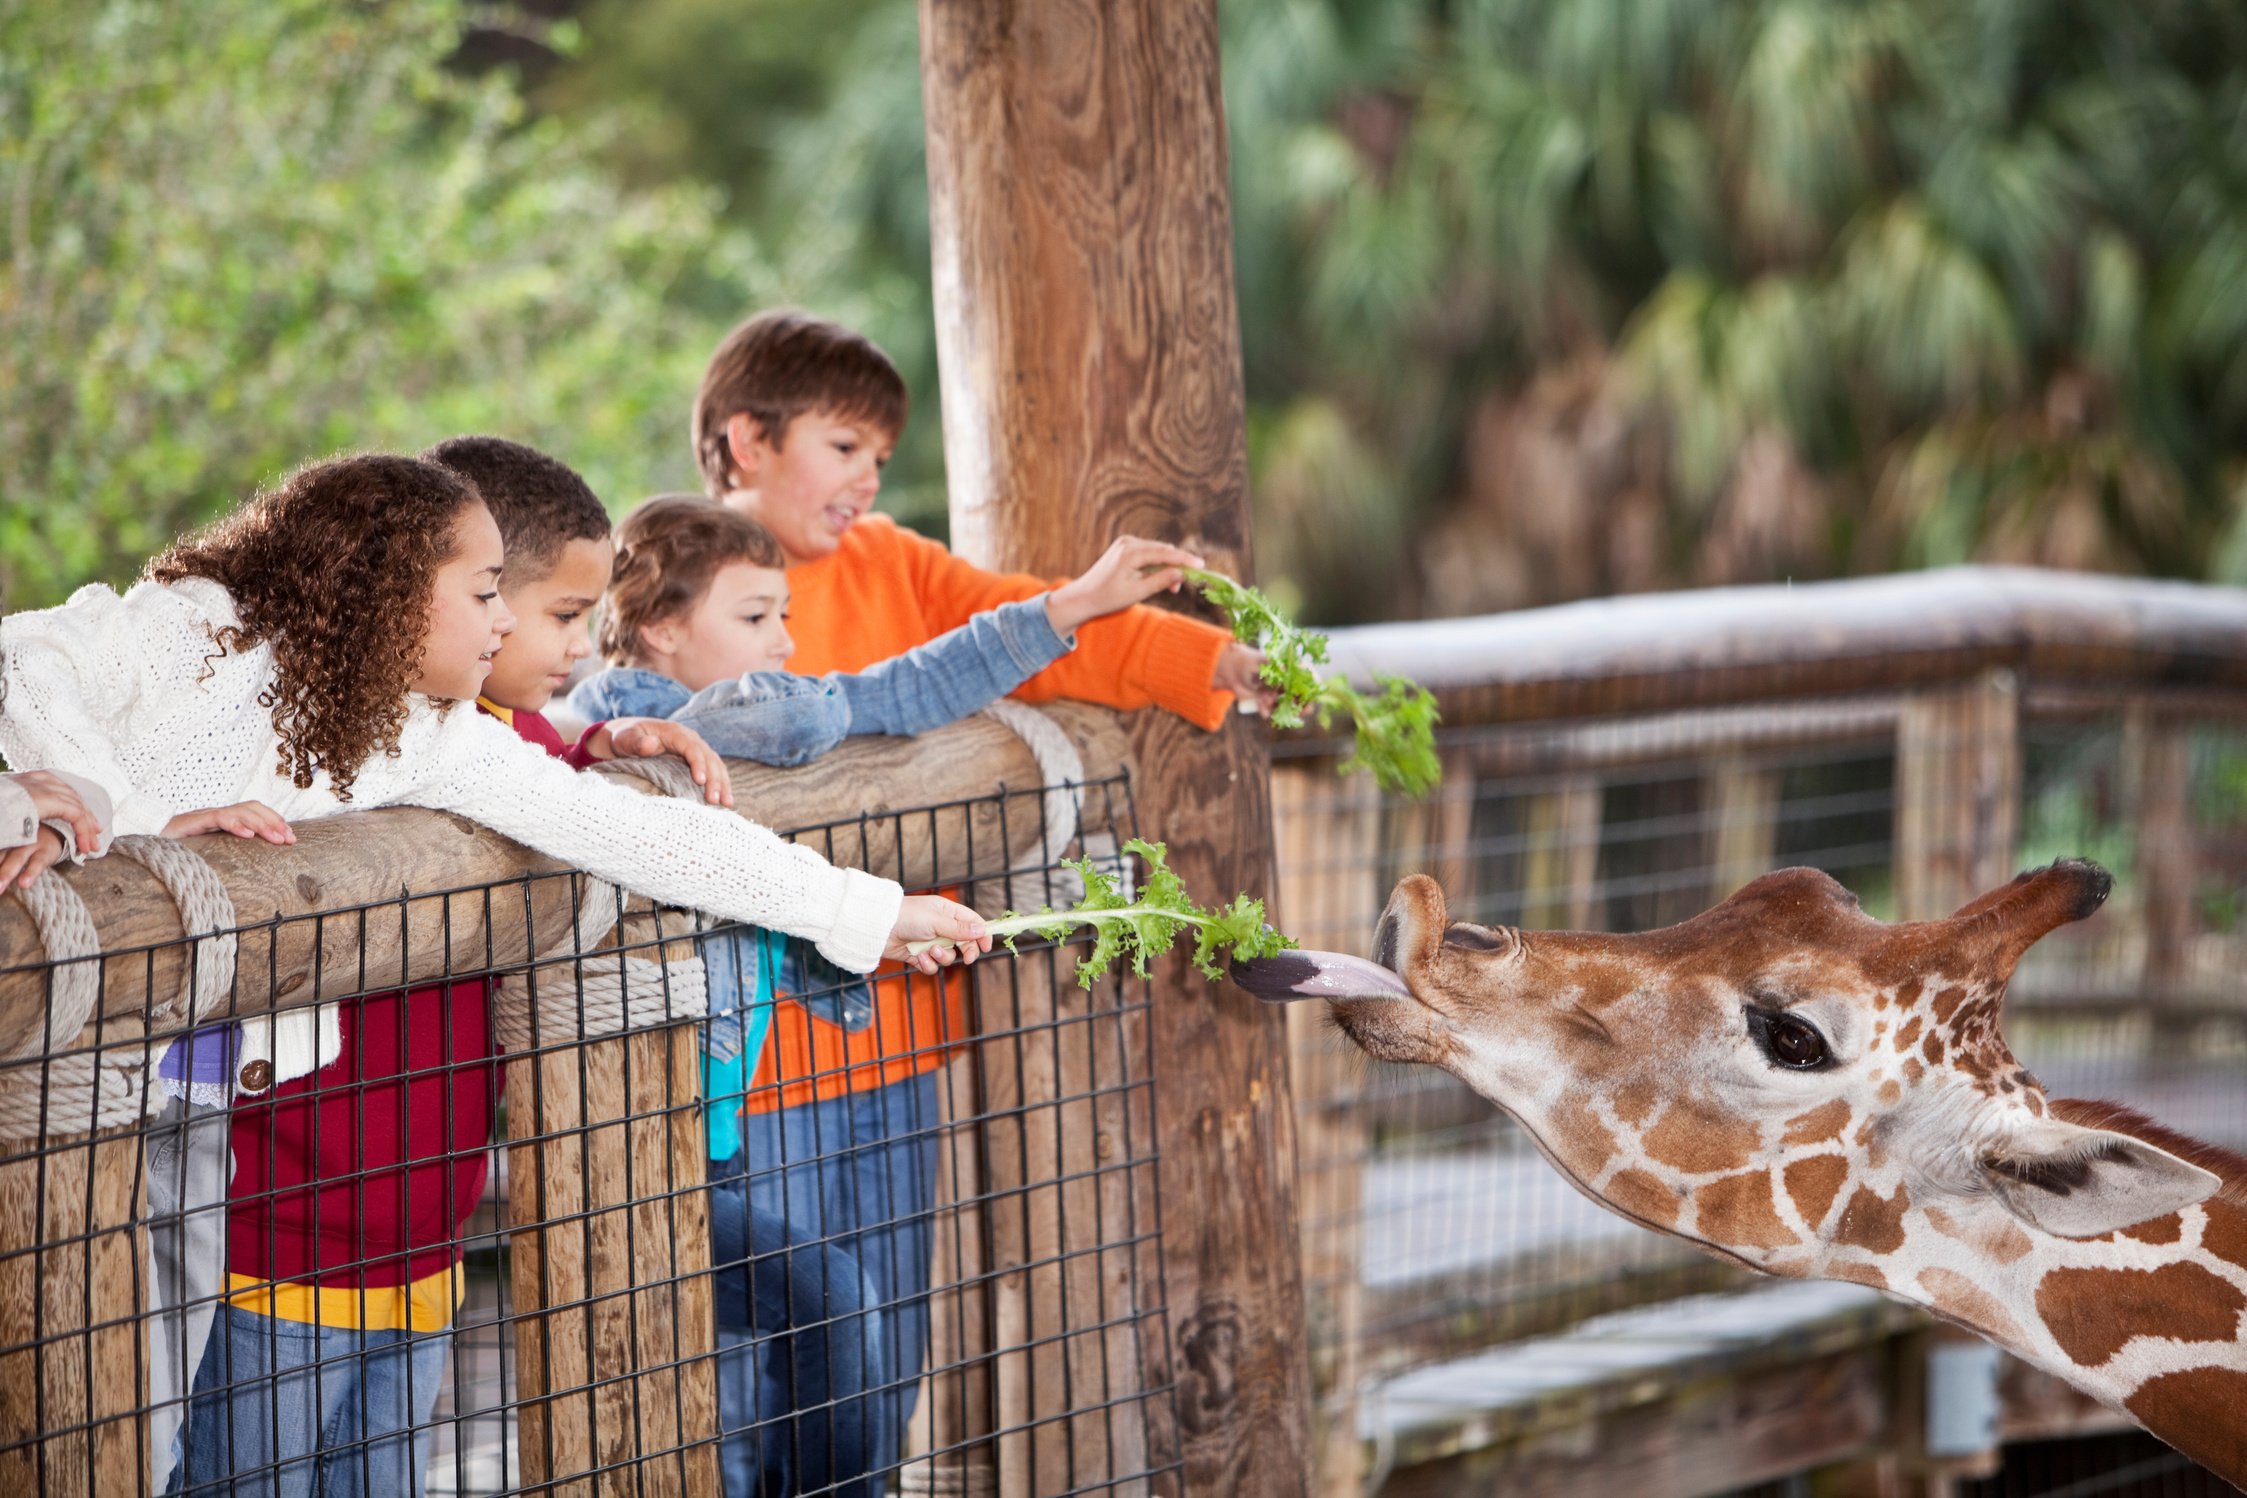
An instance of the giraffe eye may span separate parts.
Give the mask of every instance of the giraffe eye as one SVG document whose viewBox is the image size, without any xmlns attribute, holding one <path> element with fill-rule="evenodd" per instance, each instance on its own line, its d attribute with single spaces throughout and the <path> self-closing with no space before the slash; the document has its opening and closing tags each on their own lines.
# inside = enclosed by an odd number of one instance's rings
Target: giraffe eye
<svg viewBox="0 0 2247 1498">
<path fill-rule="evenodd" d="M 1791 1070 L 1806 1071 L 1822 1069 L 1830 1063 L 1831 1057 L 1825 1039 L 1815 1026 L 1795 1015 L 1749 1007 L 1745 1012 L 1751 1034 L 1768 1058 L 1775 1064 Z"/>
</svg>

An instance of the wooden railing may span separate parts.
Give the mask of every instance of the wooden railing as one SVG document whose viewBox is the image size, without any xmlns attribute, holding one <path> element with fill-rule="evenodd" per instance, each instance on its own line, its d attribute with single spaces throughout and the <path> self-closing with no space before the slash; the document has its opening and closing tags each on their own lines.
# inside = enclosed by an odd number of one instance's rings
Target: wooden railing
<svg viewBox="0 0 2247 1498">
<path fill-rule="evenodd" d="M 218 836 L 190 840 L 233 906 L 231 979 L 204 1018 L 240 1018 L 369 992 L 497 975 L 495 1033 L 535 1037 L 505 1060 L 507 1274 L 500 1318 L 513 1347 L 494 1416 L 512 1429 L 504 1482 L 555 1492 L 718 1492 L 717 1422 L 699 1060 L 692 1023 L 635 1022 L 628 1032 L 557 1036 L 522 1012 L 539 984 L 570 994 L 593 963 L 627 952 L 666 971 L 695 954 L 686 917 L 630 901 L 614 936 L 579 951 L 581 877 L 461 817 L 403 807 L 306 822 L 285 849 Z M 942 1204 L 956 1285 L 940 1285 L 946 1411 L 930 1439 L 960 1467 L 1005 1471 L 1005 1443 L 1027 1444 L 1076 1418 L 1133 1436 L 1043 1470 L 1089 1488 L 1175 1454 L 1155 1255 L 1151 1102 L 1143 1053 L 1131 1053 L 1113 995 L 1080 996 L 1054 953 L 1016 960 L 1001 953 L 987 982 L 993 1035 L 952 1063 L 968 1080 L 940 1133 L 948 1156 L 983 1170 Z M 87 1133 L 36 1127 L 0 1137 L 0 1492 L 147 1492 L 146 1156 L 141 1122 Z M 991 902 L 1037 903 L 1049 824 L 1044 771 L 1020 738 L 993 720 L 976 718 L 913 740 L 861 739 L 804 770 L 731 766 L 738 810 L 800 836 L 832 860 L 921 886 L 988 887 Z M 57 1116 L 69 1055 L 127 1056 L 121 1076 L 189 1026 L 187 995 L 217 944 L 189 940 L 173 898 L 150 870 L 119 855 L 48 875 L 85 908 L 99 953 L 59 962 L 21 899 L 0 900 L 0 1088 Z M 1130 836 L 1126 741 L 1117 713 L 1065 704 L 1049 710 L 1083 763 L 1083 828 Z M 1110 1373 L 1098 1396 L 1060 1384 L 1014 1400 L 1059 1327 L 1066 1355 Z M 49 1014 L 74 970 L 99 981 L 83 1031 L 49 1046 Z M 1005 1308 L 1045 1291 L 1071 1300 L 1007 1322 Z"/>
</svg>

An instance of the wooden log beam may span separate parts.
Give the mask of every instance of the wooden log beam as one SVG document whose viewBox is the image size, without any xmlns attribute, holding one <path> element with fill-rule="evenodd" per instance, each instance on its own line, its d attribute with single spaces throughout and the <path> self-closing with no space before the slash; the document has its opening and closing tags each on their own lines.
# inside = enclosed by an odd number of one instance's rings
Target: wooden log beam
<svg viewBox="0 0 2247 1498">
<path fill-rule="evenodd" d="M 567 930 L 571 881 L 547 877 L 495 896 L 488 887 L 564 868 L 463 817 L 423 809 L 391 808 L 300 823 L 297 844 L 284 848 L 217 835 L 191 840 L 226 885 L 242 925 L 231 1013 L 256 1013 L 524 962 L 526 933 Z M 810 840 L 829 858 L 923 888 L 996 873 L 1036 849 L 1039 819 L 985 800 L 998 787 L 1030 792 L 1044 779 L 1026 746 L 999 723 L 978 717 L 914 739 L 860 738 L 809 766 L 786 771 L 737 761 L 730 767 L 739 811 L 784 831 L 853 822 Z M 86 902 L 104 946 L 101 1038 L 110 1044 L 181 990 L 190 955 L 172 901 L 149 871 L 125 859 L 105 859 L 59 873 Z M 24 1058 L 42 1025 L 47 989 L 43 948 L 20 901 L 0 899 L 0 1057 Z M 1119 716 L 1066 703 L 1053 709 L 1095 780 L 1118 773 L 1129 752 Z M 892 810 L 936 807 L 888 823 Z"/>
<path fill-rule="evenodd" d="M 2247 685 L 2247 591 L 2212 586 L 2001 567 L 1980 566 L 1800 585 L 1706 589 L 1603 599 L 1475 618 L 1376 625 L 1332 631 L 1333 663 L 1363 681 L 1378 672 L 1409 675 L 1436 690 L 1448 725 L 1656 712 L 1793 697 L 1918 689 L 2007 667 L 2026 679 L 2234 689 Z"/>
<path fill-rule="evenodd" d="M 1240 362 L 1214 0 L 920 0 L 938 343 L 954 546 L 978 564 L 1059 576 L 1087 565 L 1114 535 L 1129 532 L 1182 541 L 1234 575 L 1252 575 Z M 1176 1379 L 1180 1430 L 1150 1429 L 1152 1459 L 1180 1458 L 1186 1492 L 1303 1494 L 1312 1444 L 1295 1203 L 1294 1133 L 1282 1017 L 1170 960 L 1159 967 L 1149 1024 L 1156 1072 L 1168 1345 L 1148 1348 L 1147 1388 Z M 1266 745 L 1261 727 L 1241 721 L 1212 736 L 1152 710 L 1130 724 L 1141 830 L 1170 844 L 1172 864 L 1205 900 L 1273 888 Z M 1036 1471 L 1040 1491 L 1123 1479 L 1098 1454 L 1069 1472 Z M 1090 1301 L 1066 1307 L 1071 1325 L 1090 1325 L 1101 1309 Z M 1162 1420 L 1167 1401 L 1146 1401 L 1144 1419 Z"/>
</svg>

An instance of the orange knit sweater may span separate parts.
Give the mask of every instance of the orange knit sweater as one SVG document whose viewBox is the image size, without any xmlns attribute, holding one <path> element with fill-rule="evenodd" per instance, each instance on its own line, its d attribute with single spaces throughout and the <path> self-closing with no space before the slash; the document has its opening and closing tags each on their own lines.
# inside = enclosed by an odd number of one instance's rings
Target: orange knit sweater
<svg viewBox="0 0 2247 1498">
<path fill-rule="evenodd" d="M 858 670 L 925 643 L 979 612 L 1044 591 L 1055 582 L 1024 574 L 995 574 L 955 558 L 943 546 L 871 513 L 851 526 L 835 554 L 788 571 L 795 652 L 788 669 L 807 674 Z M 944 1061 L 947 1047 L 968 1039 L 964 981 L 941 982 L 911 974 L 877 982 L 875 1022 L 856 1035 L 814 1018 L 792 1002 L 777 1005 L 765 1054 L 749 1092 L 748 1108 L 761 1112 L 888 1084 L 931 1069 Z M 1208 687 L 1219 656 L 1231 637 L 1222 629 L 1165 610 L 1139 606 L 1081 627 L 1076 651 L 1029 680 L 1014 696 L 1031 702 L 1070 698 L 1126 709 L 1161 706 L 1208 730 L 1221 726 L 1232 697 Z"/>
</svg>

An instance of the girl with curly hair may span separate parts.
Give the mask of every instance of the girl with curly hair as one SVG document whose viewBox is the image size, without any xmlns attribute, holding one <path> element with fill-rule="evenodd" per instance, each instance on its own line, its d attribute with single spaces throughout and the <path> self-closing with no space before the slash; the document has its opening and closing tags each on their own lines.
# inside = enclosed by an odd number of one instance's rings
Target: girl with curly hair
<svg viewBox="0 0 2247 1498">
<path fill-rule="evenodd" d="M 370 454 L 310 465 L 157 559 L 126 594 L 91 584 L 59 607 L 0 620 L 0 751 L 17 770 L 68 766 L 109 794 L 115 834 L 215 832 L 292 842 L 288 822 L 357 808 L 413 804 L 464 814 L 522 843 L 654 899 L 804 936 L 840 966 L 862 973 L 921 939 L 942 943 L 913 962 L 925 970 L 988 949 L 989 939 L 971 910 L 826 861 L 737 816 L 633 792 L 573 770 L 470 705 L 513 621 L 498 593 L 504 558 L 500 532 L 474 487 L 442 467 L 410 458 Z M 151 1289 L 158 1344 L 151 1403 L 179 1399 L 223 1290 L 227 1103 L 327 1065 L 341 1048 L 331 1005 L 184 1036 L 159 1062 L 158 1075 L 184 1112 L 172 1168 L 151 1169 L 151 1219 L 179 1213 Z M 383 1466 L 418 1490 L 423 1438 L 367 1443 L 349 1466 L 377 1492 Z M 196 1224 L 209 1223 L 211 1246 L 192 1241 Z M 200 1309 L 200 1328 L 179 1319 L 179 1308 Z"/>
</svg>

